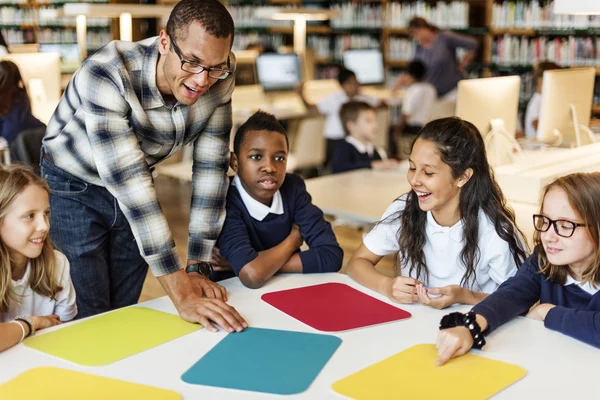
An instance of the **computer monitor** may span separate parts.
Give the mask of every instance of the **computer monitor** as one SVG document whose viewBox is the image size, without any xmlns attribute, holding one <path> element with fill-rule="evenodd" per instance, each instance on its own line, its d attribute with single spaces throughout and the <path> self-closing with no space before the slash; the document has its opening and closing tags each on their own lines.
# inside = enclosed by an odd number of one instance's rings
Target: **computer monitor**
<svg viewBox="0 0 600 400">
<path fill-rule="evenodd" d="M 385 82 L 385 71 L 382 52 L 378 49 L 363 49 L 359 50 L 348 50 L 343 53 L 343 61 L 344 67 L 352 71 L 356 74 L 357 79 L 360 84 L 381 84 Z"/>
<path fill-rule="evenodd" d="M 549 143 L 553 142 L 564 147 L 580 146 L 594 141 L 594 137 L 588 127 L 590 121 L 595 78 L 595 68 L 574 68 L 576 69 L 554 70 L 545 71 L 543 75 L 542 96 L 540 107 L 540 113 L 538 121 L 537 136 L 538 141 Z"/>
<path fill-rule="evenodd" d="M 515 139 L 520 87 L 521 80 L 519 76 L 499 77 L 461 80 L 458 84 L 458 91 L 455 115 L 474 124 L 483 136 L 488 150 L 488 155 L 495 155 L 495 159 L 489 161 L 496 165 L 511 162 L 513 149 L 521 150 Z"/>
<path fill-rule="evenodd" d="M 289 90 L 295 88 L 301 82 L 302 77 L 299 57 L 295 54 L 273 54 L 269 53 L 259 55 L 256 60 L 257 73 L 258 81 L 265 91 L 276 90 Z"/>
<path fill-rule="evenodd" d="M 80 49 L 78 44 L 40 44 L 39 49 L 39 53 L 51 53 L 56 52 L 60 54 L 61 59 L 61 63 L 60 67 L 62 73 L 70 73 L 74 72 L 81 66 L 82 60 Z"/>
<path fill-rule="evenodd" d="M 13 62 L 17 65 L 26 84 L 28 85 L 31 79 L 39 79 L 42 83 L 45 98 L 50 102 L 56 102 L 60 99 L 61 91 L 60 53 L 33 53 L 9 54 L 2 56 L 2 59 L 8 60 Z"/>
<path fill-rule="evenodd" d="M 236 59 L 236 86 L 249 85 L 253 85 L 257 84 L 256 71 L 256 59 L 259 53 L 255 50 L 240 50 L 238 51 L 234 51 Z"/>
</svg>

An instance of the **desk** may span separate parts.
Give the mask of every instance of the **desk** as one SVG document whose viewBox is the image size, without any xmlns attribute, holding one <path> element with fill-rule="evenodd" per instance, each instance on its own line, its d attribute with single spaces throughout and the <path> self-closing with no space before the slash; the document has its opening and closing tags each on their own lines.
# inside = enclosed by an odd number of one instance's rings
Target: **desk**
<svg viewBox="0 0 600 400">
<path fill-rule="evenodd" d="M 541 322 L 520 317 L 504 325 L 488 338 L 487 350 L 480 353 L 488 357 L 519 365 L 528 370 L 528 375 L 497 395 L 494 399 L 591 398 L 596 391 L 593 383 L 597 377 L 599 350 L 558 333 L 545 329 Z M 107 366 L 98 368 L 85 368 L 39 353 L 20 344 L 0 354 L 0 384 L 29 369 L 39 366 L 56 366 L 173 390 L 182 394 L 185 400 L 206 399 L 261 399 L 275 397 L 260 393 L 246 392 L 185 384 L 180 379 L 181 374 L 225 337 L 225 333 L 211 333 L 204 329 Z M 449 310 L 437 310 L 417 304 L 401 306 L 412 314 L 411 319 L 338 334 L 343 343 L 308 390 L 301 394 L 284 398 L 327 399 L 342 399 L 329 388 L 333 382 L 416 344 L 423 343 L 435 343 L 439 320 Z M 387 302 L 384 297 L 362 288 L 345 275 L 335 274 L 289 275 L 274 276 L 263 288 L 256 290 L 245 289 L 236 277 L 222 282 L 227 289 L 229 300 L 253 327 L 289 330 L 315 333 L 313 329 L 291 318 L 260 300 L 262 293 L 328 282 L 345 283 Z M 144 306 L 175 314 L 175 308 L 168 298 L 164 297 L 141 304 Z M 467 311 L 469 306 L 458 306 L 452 310 Z"/>
<path fill-rule="evenodd" d="M 306 180 L 307 191 L 311 194 L 314 204 L 322 209 L 324 213 L 349 222 L 364 225 L 370 225 L 380 220 L 383 213 L 394 199 L 411 190 L 406 177 L 409 162 L 403 161 L 400 168 L 396 170 L 380 170 L 362 169 L 339 174 L 329 175 Z M 531 244 L 533 234 L 532 215 L 539 211 L 537 204 L 509 200 L 508 202 L 515 212 L 517 224 Z"/>
</svg>

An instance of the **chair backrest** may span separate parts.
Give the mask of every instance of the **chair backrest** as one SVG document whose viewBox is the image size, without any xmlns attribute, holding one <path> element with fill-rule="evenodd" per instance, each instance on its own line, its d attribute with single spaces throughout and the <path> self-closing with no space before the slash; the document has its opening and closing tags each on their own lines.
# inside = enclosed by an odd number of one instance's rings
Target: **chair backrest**
<svg viewBox="0 0 600 400">
<path fill-rule="evenodd" d="M 46 128 L 44 127 L 29 129 L 20 132 L 10 145 L 10 151 L 13 161 L 21 162 L 29 165 L 35 167 L 39 166 L 40 162 L 40 152 L 42 144 L 42 140 L 44 136 Z"/>
<path fill-rule="evenodd" d="M 390 118 L 390 112 L 389 108 L 379 108 L 376 110 L 377 126 L 377 131 L 375 141 L 375 146 L 384 150 L 389 153 L 389 140 Z"/>
<path fill-rule="evenodd" d="M 290 153 L 288 157 L 288 171 L 292 171 L 307 168 L 318 168 L 322 167 L 325 161 L 326 150 L 325 149 L 325 139 L 323 133 L 325 122 L 325 117 L 321 115 L 315 115 L 306 117 L 299 121 L 296 133 L 292 138 L 290 145 Z"/>
</svg>

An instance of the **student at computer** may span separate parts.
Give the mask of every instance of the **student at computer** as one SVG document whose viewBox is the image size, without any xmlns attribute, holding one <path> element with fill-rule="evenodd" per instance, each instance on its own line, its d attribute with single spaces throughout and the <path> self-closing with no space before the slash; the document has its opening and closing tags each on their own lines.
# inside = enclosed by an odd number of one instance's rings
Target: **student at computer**
<svg viewBox="0 0 600 400">
<path fill-rule="evenodd" d="M 336 239 L 330 224 L 325 221 L 322 211 L 313 205 L 302 178 L 293 174 L 286 174 L 287 157 L 289 145 L 286 131 L 273 115 L 259 111 L 249 118 L 238 130 L 234 139 L 234 152 L 231 157 L 231 167 L 236 173 L 228 192 L 225 222 L 217 243 L 221 255 L 227 260 L 244 285 L 250 288 L 259 288 L 271 277 L 278 272 L 305 273 L 337 272 L 342 266 L 343 252 Z M 309 250 L 299 251 L 303 241 L 308 245 Z"/>
<path fill-rule="evenodd" d="M 535 251 L 519 269 L 516 275 L 500 286 L 497 291 L 478 304 L 468 314 L 454 313 L 442 318 L 437 344 L 440 365 L 452 358 L 463 355 L 472 348 L 481 348 L 485 343 L 484 337 L 508 321 L 524 313 L 530 318 L 543 322 L 546 328 L 557 331 L 600 349 L 600 173 L 576 173 L 557 179 L 545 187 L 540 215 L 533 215 Z"/>
<path fill-rule="evenodd" d="M 343 68 L 339 71 L 338 78 L 342 90 L 331 94 L 322 100 L 317 105 L 308 102 L 303 92 L 303 83 L 296 88 L 306 107 L 310 111 L 318 112 L 326 116 L 324 134 L 327 140 L 325 165 L 329 165 L 331 161 L 335 147 L 339 143 L 344 140 L 345 134 L 339 115 L 340 108 L 345 103 L 349 101 L 362 101 L 367 103 L 374 107 L 384 106 L 384 103 L 380 100 L 360 93 L 360 86 L 354 72 L 348 69 Z"/>
<path fill-rule="evenodd" d="M 45 125 L 32 115 L 30 101 L 20 72 L 16 64 L 10 61 L 0 61 L 0 101 L 0 137 L 4 138 L 9 145 L 16 138 L 19 133 L 27 129 L 46 127 Z"/>
<path fill-rule="evenodd" d="M 473 124 L 455 117 L 433 120 L 423 127 L 412 146 L 409 161 L 410 165 L 407 178 L 412 190 L 394 201 L 384 214 L 381 221 L 366 235 L 347 266 L 347 274 L 359 283 L 386 296 L 397 303 L 419 302 L 440 309 L 456 303 L 476 304 L 514 274 L 527 255 L 522 234 L 516 226 L 514 214 L 505 204 L 505 199 L 491 172 L 487 159 L 483 138 Z M 375 269 L 376 264 L 387 254 L 397 254 L 396 277 L 391 278 L 382 274 Z"/>
<path fill-rule="evenodd" d="M 424 78 L 427 68 L 423 62 L 417 60 L 409 63 L 407 67 L 407 76 L 405 80 L 406 85 L 402 105 L 400 132 L 407 134 L 416 135 L 425 124 L 429 122 L 432 110 L 437 97 L 436 88 L 431 84 L 424 81 Z"/>
<path fill-rule="evenodd" d="M 536 91 L 532 96 L 527 105 L 525 117 L 525 135 L 527 139 L 535 140 L 537 135 L 537 129 L 540 110 L 543 81 L 543 74 L 545 71 L 558 69 L 562 68 L 559 65 L 553 62 L 540 62 L 535 66 L 533 78 L 536 86 Z"/>
<path fill-rule="evenodd" d="M 332 173 L 337 173 L 366 168 L 383 169 L 398 168 L 398 162 L 393 159 L 388 159 L 385 150 L 375 147 L 374 142 L 377 130 L 377 123 L 375 109 L 365 102 L 351 101 L 342 105 L 340 112 L 340 117 L 346 136 L 344 140 L 339 142 L 334 150 L 331 165 Z"/>
</svg>

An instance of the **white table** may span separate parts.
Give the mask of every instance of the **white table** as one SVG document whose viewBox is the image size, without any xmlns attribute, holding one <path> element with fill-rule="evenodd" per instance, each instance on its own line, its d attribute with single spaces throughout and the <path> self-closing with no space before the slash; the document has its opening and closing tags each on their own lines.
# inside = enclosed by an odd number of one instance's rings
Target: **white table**
<svg viewBox="0 0 600 400">
<path fill-rule="evenodd" d="M 545 329 L 541 322 L 520 317 L 502 327 L 488 338 L 486 350 L 477 354 L 519 365 L 528 371 L 527 376 L 497 395 L 495 399 L 523 399 L 594 398 L 597 391 L 593 383 L 597 378 L 599 350 L 553 331 Z M 0 354 L 0 384 L 29 369 L 40 366 L 55 366 L 177 391 L 186 399 L 261 399 L 275 397 L 265 394 L 185 384 L 180 380 L 180 376 L 224 337 L 225 333 L 211 333 L 203 329 L 105 367 L 92 368 L 82 367 L 44 354 L 28 348 L 21 344 Z M 415 304 L 400 306 L 412 314 L 411 319 L 336 334 L 344 341 L 306 392 L 285 398 L 327 399 L 341 399 L 330 387 L 332 383 L 416 344 L 435 343 L 439 319 L 450 310 L 437 310 Z M 263 288 L 256 290 L 245 289 L 236 277 L 222 282 L 229 292 L 229 300 L 253 327 L 298 331 L 316 333 L 313 329 L 289 317 L 261 300 L 260 295 L 268 292 L 328 282 L 343 282 L 389 303 L 385 298 L 359 286 L 344 274 L 288 275 L 275 276 Z M 144 306 L 171 313 L 176 313 L 170 300 L 164 297 L 141 304 Z M 469 306 L 460 306 L 452 309 L 466 311 Z"/>
</svg>

